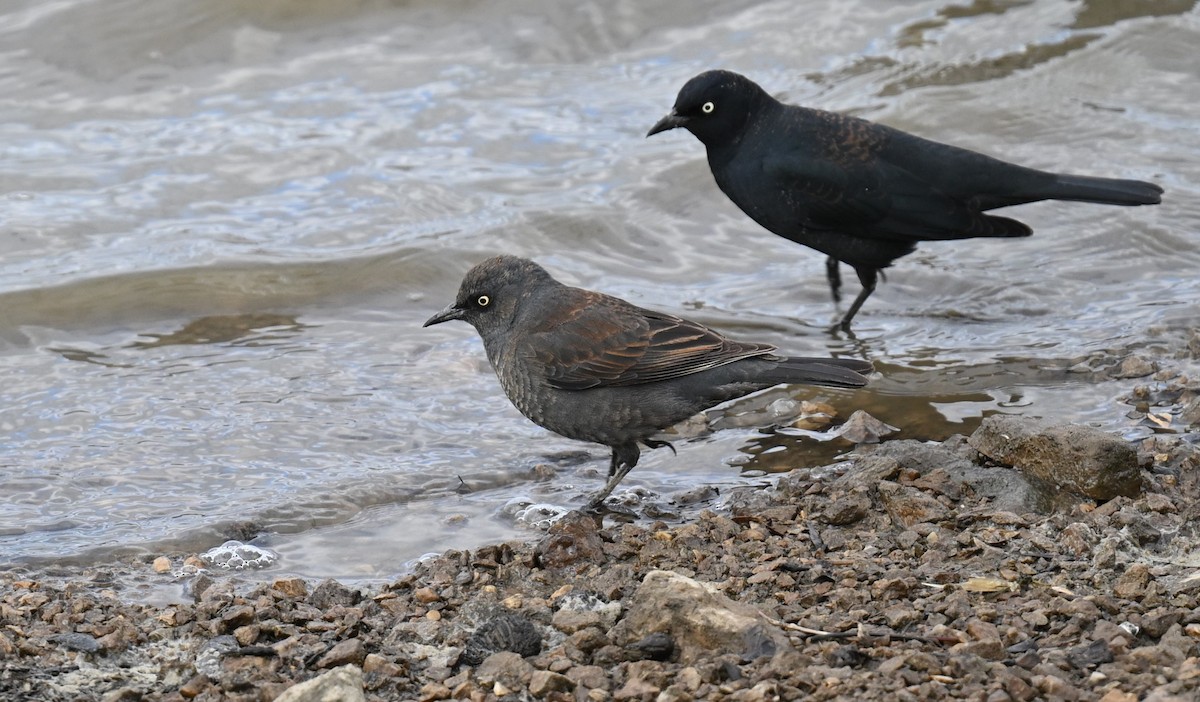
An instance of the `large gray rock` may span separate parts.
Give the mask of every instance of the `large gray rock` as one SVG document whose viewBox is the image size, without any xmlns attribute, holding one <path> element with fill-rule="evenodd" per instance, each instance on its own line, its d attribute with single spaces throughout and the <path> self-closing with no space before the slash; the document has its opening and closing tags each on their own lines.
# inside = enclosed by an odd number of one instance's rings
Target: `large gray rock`
<svg viewBox="0 0 1200 702">
<path fill-rule="evenodd" d="M 653 634 L 665 633 L 672 638 L 681 663 L 686 664 L 721 653 L 730 653 L 749 659 L 773 655 L 789 646 L 787 637 L 756 608 L 733 600 L 711 590 L 702 583 L 672 571 L 649 571 L 633 596 L 627 614 L 610 632 L 610 638 L 616 643 L 628 646 Z"/>
<path fill-rule="evenodd" d="M 920 477 L 914 486 L 947 496 L 956 501 L 973 496 L 989 499 L 992 509 L 1019 513 L 1047 511 L 1036 491 L 1020 473 L 1005 469 L 981 467 L 964 454 L 975 455 L 971 449 L 948 440 L 944 443 L 903 440 L 886 442 L 855 458 L 853 467 L 835 482 L 835 488 L 851 492 L 856 486 L 865 486 L 873 492 L 885 481 L 895 481 L 902 469 L 916 472 Z"/>
<path fill-rule="evenodd" d="M 1026 475 L 1061 489 L 1072 491 L 1097 500 L 1108 500 L 1118 496 L 1136 497 L 1141 491 L 1142 479 L 1135 449 L 1128 442 L 1105 432 L 1086 426 L 1070 424 L 1052 424 L 1029 418 L 1007 415 L 994 415 L 986 418 L 969 439 L 970 445 L 982 454 L 996 462 L 1015 467 Z"/>
<path fill-rule="evenodd" d="M 348 665 L 332 670 L 307 681 L 294 685 L 275 698 L 275 702 L 365 702 L 362 672 L 358 666 Z"/>
</svg>

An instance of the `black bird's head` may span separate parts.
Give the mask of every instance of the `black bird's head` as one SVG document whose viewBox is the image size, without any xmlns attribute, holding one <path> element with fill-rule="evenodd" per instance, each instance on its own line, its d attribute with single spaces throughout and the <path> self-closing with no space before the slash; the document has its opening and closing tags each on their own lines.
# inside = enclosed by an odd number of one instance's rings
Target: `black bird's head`
<svg viewBox="0 0 1200 702">
<path fill-rule="evenodd" d="M 463 320 L 475 327 L 486 344 L 510 328 L 520 312 L 522 303 L 534 292 L 548 285 L 560 285 L 542 267 L 530 260 L 508 255 L 501 255 L 486 260 L 473 267 L 463 278 L 454 303 L 428 319 L 422 326 L 426 327 L 452 320 Z"/>
<path fill-rule="evenodd" d="M 672 111 L 654 125 L 646 136 L 681 127 L 688 130 L 707 146 L 719 145 L 737 139 L 749 119 L 764 105 L 775 102 L 760 86 L 744 76 L 726 70 L 711 70 L 693 77 L 679 91 Z"/>
</svg>

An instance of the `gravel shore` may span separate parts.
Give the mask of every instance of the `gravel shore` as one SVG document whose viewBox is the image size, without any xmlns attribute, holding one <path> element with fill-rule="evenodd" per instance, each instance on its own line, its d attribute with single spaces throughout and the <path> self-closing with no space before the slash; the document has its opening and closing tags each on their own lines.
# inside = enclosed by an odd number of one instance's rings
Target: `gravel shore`
<svg viewBox="0 0 1200 702">
<path fill-rule="evenodd" d="M 966 699 L 990 702 L 1037 699 L 1180 702 L 1200 699 L 1200 381 L 1174 370 L 1130 381 L 1131 424 L 1154 425 L 1156 433 L 1134 444 L 1099 431 L 1000 417 L 972 434 L 938 443 L 895 441 L 861 449 L 836 466 L 792 471 L 767 488 L 739 487 L 691 522 L 671 525 L 646 519 L 643 503 L 625 505 L 633 516 L 568 514 L 529 543 L 503 543 L 429 559 L 393 582 L 369 589 L 288 579 L 254 583 L 202 571 L 188 578 L 189 602 L 164 606 L 138 604 L 116 585 L 129 570 L 152 572 L 151 562 L 115 564 L 67 580 L 17 570 L 0 575 L 0 700 L 526 700 L 899 700 Z"/>
</svg>

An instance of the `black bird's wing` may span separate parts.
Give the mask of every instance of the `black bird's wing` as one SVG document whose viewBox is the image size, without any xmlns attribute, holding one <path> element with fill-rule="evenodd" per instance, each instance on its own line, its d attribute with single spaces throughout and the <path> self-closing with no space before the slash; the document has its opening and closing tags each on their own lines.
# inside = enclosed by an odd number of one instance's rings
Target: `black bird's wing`
<svg viewBox="0 0 1200 702">
<path fill-rule="evenodd" d="M 786 132 L 804 135 L 782 148 L 773 149 L 762 157 L 763 174 L 799 211 L 804 224 L 811 229 L 841 232 L 869 239 L 887 239 L 901 242 L 991 236 L 1028 236 L 1029 228 L 1013 220 L 983 214 L 969 198 L 953 191 L 955 179 L 942 171 L 953 168 L 955 160 L 981 159 L 980 167 L 993 167 L 991 158 L 932 142 L 928 143 L 942 152 L 942 163 L 922 163 L 893 159 L 895 140 L 914 140 L 913 136 L 880 125 L 834 113 L 799 108 Z"/>
<path fill-rule="evenodd" d="M 827 161 L 815 161 L 787 154 L 773 154 L 763 160 L 764 171 L 784 189 L 800 195 L 804 204 L 806 224 L 812 229 L 843 232 L 870 239 L 887 239 L 903 242 L 980 237 L 1028 236 L 1031 232 L 1025 225 L 1010 219 L 988 215 L 976 211 L 904 168 L 882 161 L 840 167 Z"/>
<path fill-rule="evenodd" d="M 745 358 L 769 354 L 776 348 L 767 344 L 733 341 L 702 325 L 669 314 L 643 309 L 605 294 L 569 288 L 568 299 L 542 321 L 521 350 L 542 368 L 549 383 L 556 388 L 578 390 L 599 387 L 626 386 L 666 380 L 699 372 Z"/>
</svg>

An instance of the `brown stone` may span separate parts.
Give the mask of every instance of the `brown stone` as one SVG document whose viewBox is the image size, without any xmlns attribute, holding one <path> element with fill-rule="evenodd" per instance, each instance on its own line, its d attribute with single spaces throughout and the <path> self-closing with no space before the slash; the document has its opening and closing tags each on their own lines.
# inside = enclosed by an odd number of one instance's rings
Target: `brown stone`
<svg viewBox="0 0 1200 702">
<path fill-rule="evenodd" d="M 576 565 L 597 563 L 603 561 L 603 544 L 597 532 L 598 526 L 595 517 L 581 512 L 571 512 L 550 527 L 546 536 L 536 546 L 535 553 L 542 566 L 548 568 L 563 568 Z"/>
<path fill-rule="evenodd" d="M 209 680 L 207 676 L 202 674 L 196 674 L 183 685 L 178 690 L 181 696 L 187 699 L 191 699 L 200 695 L 209 685 Z"/>
<path fill-rule="evenodd" d="M 287 579 L 277 579 L 272 584 L 272 588 L 284 596 L 288 598 L 298 599 L 303 598 L 307 595 L 307 585 L 305 581 L 299 578 L 291 578 Z"/>
<path fill-rule="evenodd" d="M 436 592 L 430 588 L 426 587 L 422 587 L 413 591 L 413 599 L 422 604 L 429 604 L 442 600 L 441 596 Z"/>
<path fill-rule="evenodd" d="M 1023 473 L 1046 483 L 1099 500 L 1108 500 L 1121 495 L 1135 497 L 1141 492 L 1142 480 L 1136 452 L 1130 443 L 1116 436 L 1088 426 L 1071 424 L 1049 424 L 1033 419 L 1011 415 L 993 415 L 986 418 L 968 440 L 971 446 L 996 462 L 1015 467 Z"/>
<path fill-rule="evenodd" d="M 529 693 L 538 698 L 542 698 L 554 692 L 569 692 L 575 688 L 575 683 L 564 675 L 544 670 L 537 670 L 532 673 L 529 684 Z"/>
<path fill-rule="evenodd" d="M 361 639 L 357 638 L 342 640 L 336 644 L 316 662 L 316 668 L 333 668 L 349 664 L 361 664 L 365 656 L 365 649 Z"/>
<path fill-rule="evenodd" d="M 626 616 L 610 631 L 610 637 L 618 644 L 627 646 L 655 633 L 665 633 L 673 639 L 681 663 L 688 664 L 715 653 L 731 653 L 750 659 L 773 654 L 790 646 L 785 635 L 756 608 L 713 592 L 699 582 L 670 571 L 650 571 L 632 597 Z"/>
<path fill-rule="evenodd" d="M 553 616 L 551 623 L 553 627 L 567 634 L 571 634 L 587 627 L 599 627 L 602 623 L 602 618 L 599 612 L 588 610 L 575 610 L 559 609 Z"/>
<path fill-rule="evenodd" d="M 227 608 L 220 617 L 221 631 L 230 632 L 237 628 L 248 624 L 254 621 L 254 608 L 248 605 L 240 605 Z"/>
<path fill-rule="evenodd" d="M 907 528 L 920 523 L 935 523 L 945 520 L 949 513 L 946 507 L 933 497 L 915 488 L 905 486 L 889 481 L 881 481 L 878 486 L 879 495 L 888 514 L 897 525 Z"/>
</svg>

